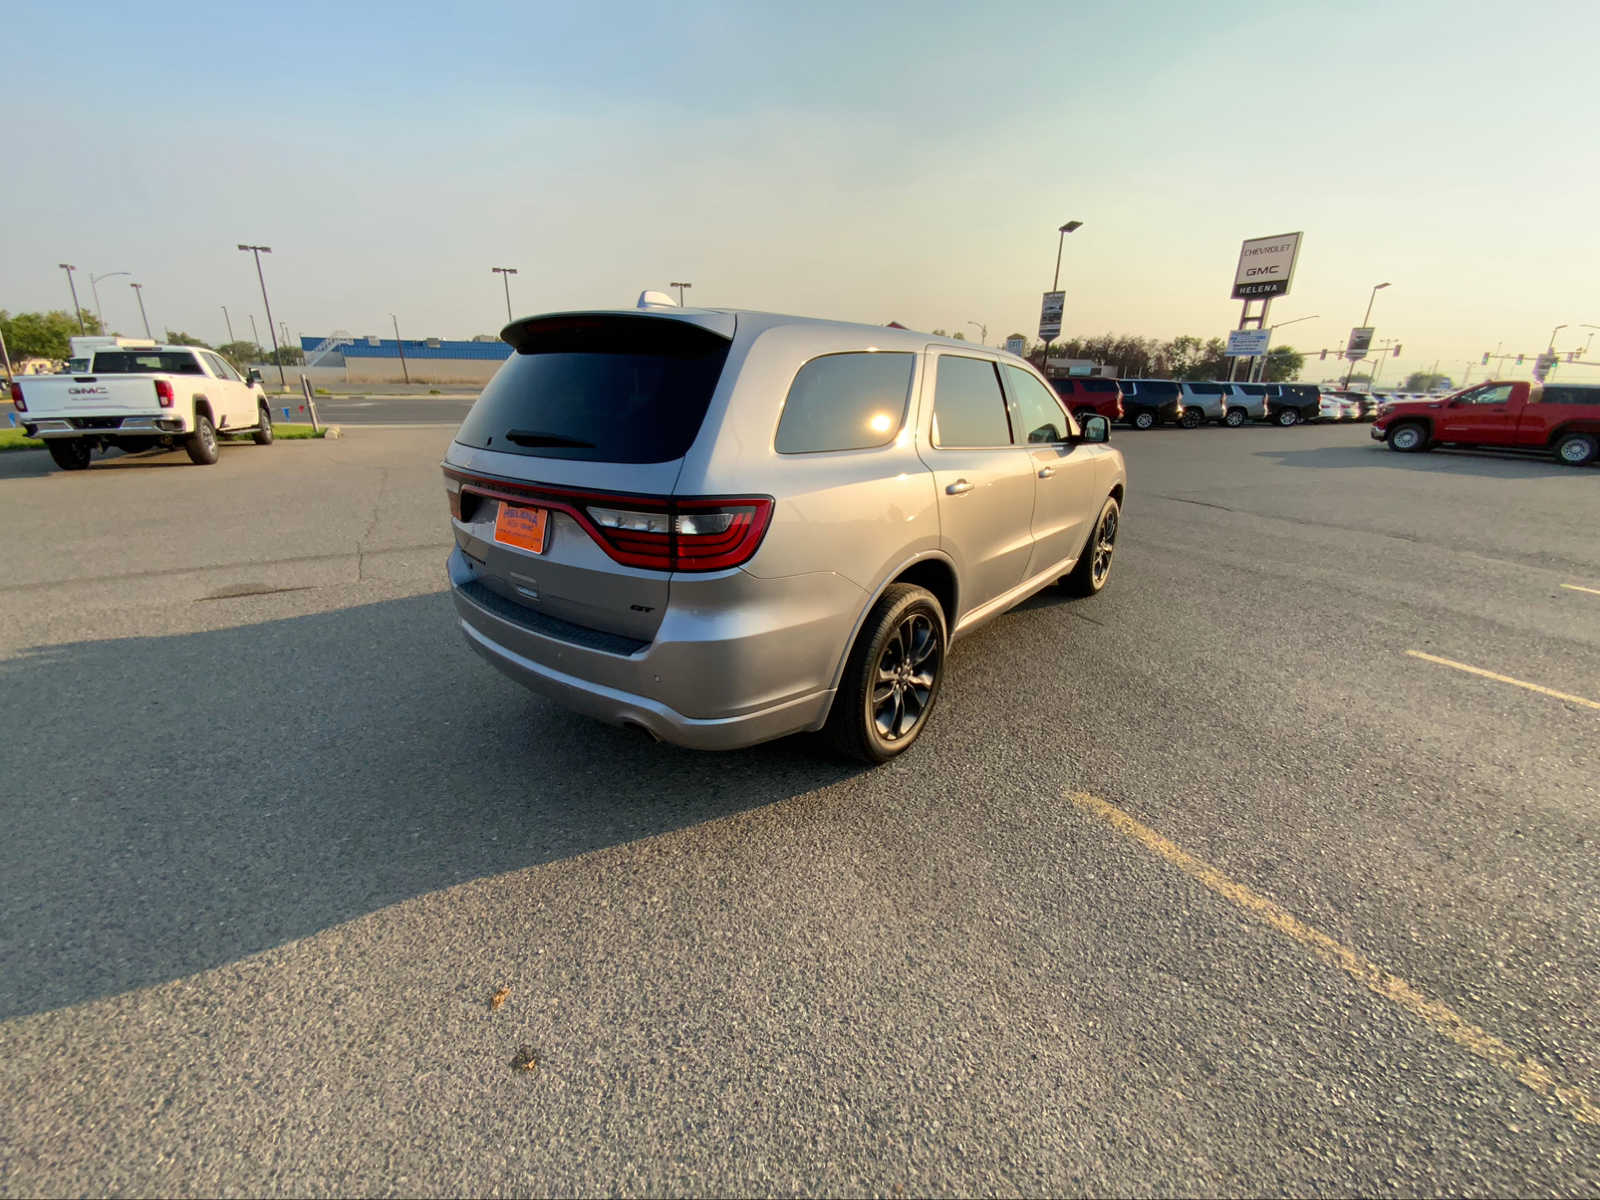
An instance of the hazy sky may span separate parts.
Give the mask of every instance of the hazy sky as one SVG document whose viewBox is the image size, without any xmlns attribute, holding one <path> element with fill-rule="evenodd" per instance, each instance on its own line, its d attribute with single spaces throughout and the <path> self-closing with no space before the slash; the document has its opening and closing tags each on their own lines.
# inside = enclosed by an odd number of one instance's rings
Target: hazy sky
<svg viewBox="0 0 1600 1200">
<path fill-rule="evenodd" d="M 1305 231 L 1293 293 L 1274 302 L 1273 321 L 1321 314 L 1277 336 L 1302 349 L 1341 345 L 1377 281 L 1376 337 L 1405 343 L 1384 379 L 1433 364 L 1456 376 L 1485 350 L 1539 351 L 1559 322 L 1558 349 L 1578 348 L 1600 320 L 1600 158 L 1594 78 L 1600 19 L 1592 0 L 1563 3 L 1254 3 L 649 5 L 632 3 L 144 6 L 21 2 L 1 76 L 14 119 L 1 200 L 0 308 L 68 307 L 62 260 L 76 263 L 86 305 L 89 273 L 134 271 L 154 323 L 221 340 L 225 303 L 243 334 L 262 304 L 244 241 L 273 245 L 264 262 L 275 313 L 294 333 L 389 333 L 392 311 L 407 338 L 497 332 L 506 314 L 495 265 L 510 265 L 516 312 L 630 305 L 641 289 L 687 278 L 692 301 L 965 331 L 1036 333 L 1039 293 L 1050 285 L 1059 224 L 1077 218 L 1062 265 L 1066 333 L 1221 334 L 1238 322 L 1228 289 L 1242 238 Z M 126 276 L 99 285 L 108 325 L 142 333 Z"/>
</svg>

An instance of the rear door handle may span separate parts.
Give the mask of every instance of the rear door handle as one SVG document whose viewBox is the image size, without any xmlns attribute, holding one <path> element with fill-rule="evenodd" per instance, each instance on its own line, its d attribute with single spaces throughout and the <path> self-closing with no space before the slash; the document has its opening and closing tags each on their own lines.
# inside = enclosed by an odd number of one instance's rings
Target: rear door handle
<svg viewBox="0 0 1600 1200">
<path fill-rule="evenodd" d="M 1052 477 L 1055 473 L 1055 468 L 1051 466 L 1042 467 L 1038 472 L 1038 477 L 1043 479 Z"/>
<path fill-rule="evenodd" d="M 967 493 L 974 490 L 974 485 L 964 478 L 956 481 L 948 485 L 946 489 L 947 494 L 952 495 L 959 495 Z"/>
</svg>

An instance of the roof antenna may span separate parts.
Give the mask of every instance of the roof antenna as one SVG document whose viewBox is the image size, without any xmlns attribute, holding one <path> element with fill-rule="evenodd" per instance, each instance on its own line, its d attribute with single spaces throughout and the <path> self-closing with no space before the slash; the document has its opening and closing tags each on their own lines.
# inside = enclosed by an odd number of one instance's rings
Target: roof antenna
<svg viewBox="0 0 1600 1200">
<path fill-rule="evenodd" d="M 657 307 L 678 307 L 677 303 L 669 294 L 654 290 L 646 290 L 641 293 L 636 304 L 636 308 L 643 309 Z"/>
</svg>

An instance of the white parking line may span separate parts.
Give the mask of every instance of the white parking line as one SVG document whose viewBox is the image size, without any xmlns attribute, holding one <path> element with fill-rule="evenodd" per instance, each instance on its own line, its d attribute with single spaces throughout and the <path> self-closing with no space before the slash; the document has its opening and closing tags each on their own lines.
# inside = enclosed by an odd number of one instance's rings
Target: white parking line
<svg viewBox="0 0 1600 1200">
<path fill-rule="evenodd" d="M 1413 650 L 1406 650 L 1406 654 L 1416 658 L 1522 688 L 1565 701 L 1600 710 L 1600 702 L 1547 688 L 1543 686 L 1500 674 L 1452 660 Z"/>
</svg>

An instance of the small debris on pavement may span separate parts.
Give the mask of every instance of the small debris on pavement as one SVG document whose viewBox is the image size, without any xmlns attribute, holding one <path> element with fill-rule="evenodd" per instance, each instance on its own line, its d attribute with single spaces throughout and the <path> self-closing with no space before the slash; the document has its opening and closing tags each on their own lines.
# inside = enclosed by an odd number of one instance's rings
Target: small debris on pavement
<svg viewBox="0 0 1600 1200">
<path fill-rule="evenodd" d="M 489 1006 L 492 1011 L 500 1009 L 503 1006 L 510 994 L 510 990 L 509 986 L 501 986 L 491 997 L 489 1001 Z"/>
</svg>

